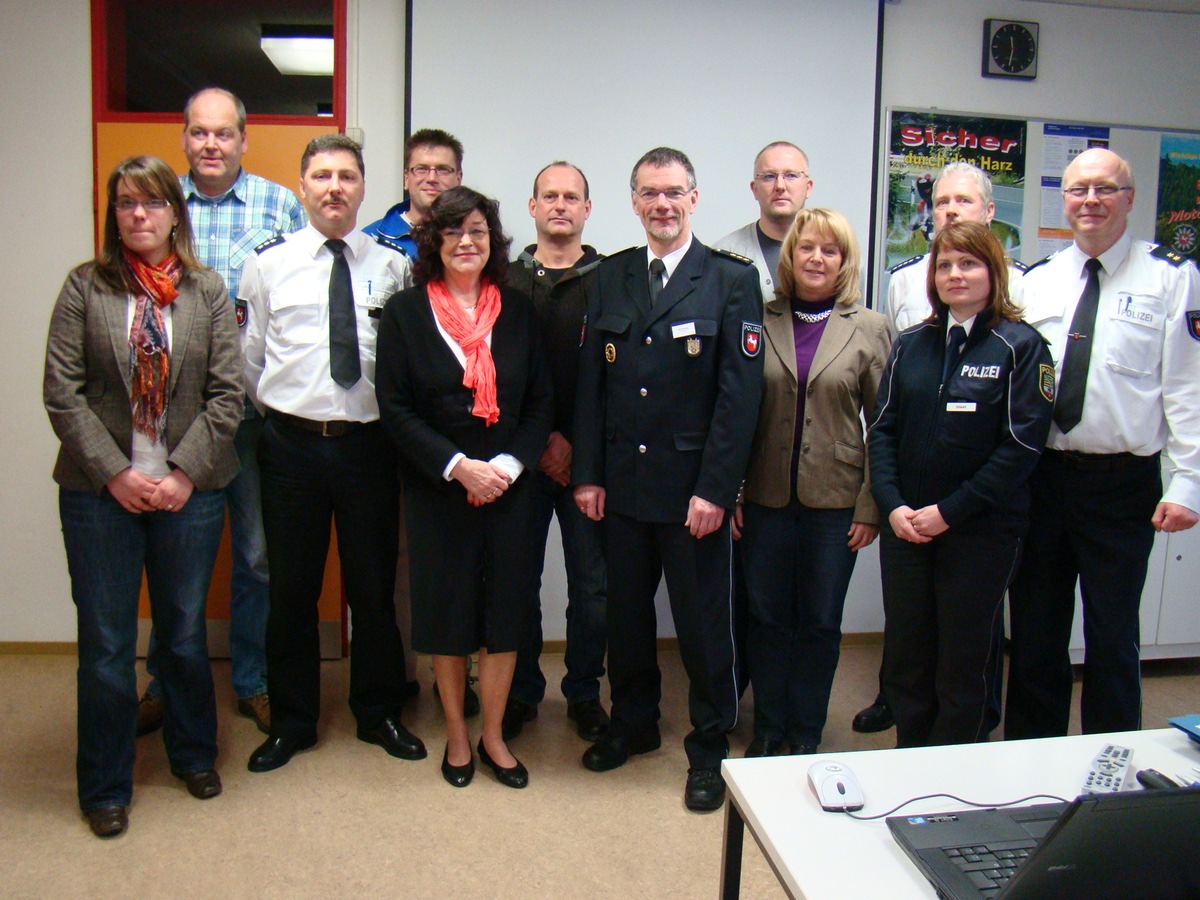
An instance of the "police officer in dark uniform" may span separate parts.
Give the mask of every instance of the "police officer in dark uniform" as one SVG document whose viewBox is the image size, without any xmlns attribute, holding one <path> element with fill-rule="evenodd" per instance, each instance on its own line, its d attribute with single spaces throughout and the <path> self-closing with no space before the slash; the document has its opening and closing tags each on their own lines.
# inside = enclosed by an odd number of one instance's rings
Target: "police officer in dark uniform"
<svg viewBox="0 0 1200 900">
<path fill-rule="evenodd" d="M 939 231 L 931 246 L 927 291 L 936 317 L 903 332 L 896 340 L 881 383 L 868 443 L 872 492 L 889 525 L 881 530 L 880 554 L 885 620 L 883 687 L 896 719 L 898 747 L 983 741 L 990 731 L 988 694 L 1001 664 L 996 639 L 1003 626 L 1004 595 L 1016 567 L 1029 517 L 1030 491 L 1027 484 L 1049 432 L 1054 394 L 1054 370 L 1046 344 L 1010 301 L 1007 288 L 1008 267 L 1001 246 L 982 222 L 959 222 Z"/>
<path fill-rule="evenodd" d="M 732 625 L 730 510 L 734 508 L 747 461 L 758 410 L 762 374 L 759 275 L 750 262 L 703 246 L 691 235 L 690 218 L 698 198 L 694 170 L 685 153 L 657 147 L 637 161 L 631 179 L 632 203 L 645 228 L 649 246 L 625 251 L 605 260 L 598 269 L 596 295 L 590 307 L 578 389 L 573 474 L 576 501 L 589 518 L 606 521 L 608 578 L 609 675 L 612 700 L 611 734 L 584 753 L 583 765 L 597 772 L 619 767 L 633 754 L 649 752 L 661 746 L 658 725 L 661 678 L 656 659 L 655 592 L 664 572 L 682 658 L 690 682 L 689 707 L 693 731 L 684 739 L 690 766 L 684 798 L 689 810 L 719 809 L 726 791 L 718 769 L 728 750 L 726 734 L 736 723 L 738 695 Z"/>
</svg>

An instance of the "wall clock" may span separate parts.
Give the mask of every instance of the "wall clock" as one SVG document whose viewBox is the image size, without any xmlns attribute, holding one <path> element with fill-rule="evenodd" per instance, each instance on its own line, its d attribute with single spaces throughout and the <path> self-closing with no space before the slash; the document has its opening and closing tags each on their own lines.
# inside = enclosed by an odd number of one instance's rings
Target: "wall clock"
<svg viewBox="0 0 1200 900">
<path fill-rule="evenodd" d="M 1026 79 L 1031 80 L 1037 76 L 1039 23 L 1001 19 L 987 19 L 984 21 L 981 75 L 985 77 Z"/>
</svg>

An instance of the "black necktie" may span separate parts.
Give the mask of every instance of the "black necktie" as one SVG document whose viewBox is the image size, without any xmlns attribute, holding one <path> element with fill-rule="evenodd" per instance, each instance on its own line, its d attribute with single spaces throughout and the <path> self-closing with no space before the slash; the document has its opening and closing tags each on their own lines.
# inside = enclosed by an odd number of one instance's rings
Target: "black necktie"
<svg viewBox="0 0 1200 900">
<path fill-rule="evenodd" d="M 1057 399 L 1052 417 L 1064 435 L 1081 421 L 1093 343 L 1093 337 L 1100 292 L 1099 272 L 1102 266 L 1098 259 L 1090 258 L 1085 265 L 1088 273 L 1087 281 L 1074 313 L 1063 359 Z"/>
<path fill-rule="evenodd" d="M 949 337 L 945 351 L 942 379 L 942 386 L 947 383 L 962 352 L 963 347 L 966 341 L 966 330 L 961 324 L 955 324 L 950 328 Z"/>
<path fill-rule="evenodd" d="M 653 258 L 649 265 L 649 289 L 652 308 L 654 306 L 662 292 L 664 286 L 663 281 L 663 276 L 665 272 L 665 264 L 660 258 Z"/>
<path fill-rule="evenodd" d="M 330 367 L 332 378 L 340 386 L 348 390 L 362 377 L 357 335 L 357 327 L 349 265 L 344 255 L 345 242 L 338 239 L 331 239 L 324 242 L 334 256 L 329 283 Z"/>
</svg>

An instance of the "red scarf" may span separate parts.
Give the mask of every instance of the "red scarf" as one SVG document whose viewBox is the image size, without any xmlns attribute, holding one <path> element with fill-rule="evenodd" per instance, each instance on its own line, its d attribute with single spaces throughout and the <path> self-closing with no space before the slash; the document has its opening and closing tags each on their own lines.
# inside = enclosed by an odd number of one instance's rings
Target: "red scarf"
<svg viewBox="0 0 1200 900">
<path fill-rule="evenodd" d="M 464 386 L 472 389 L 474 397 L 473 415 L 483 418 L 488 426 L 498 421 L 500 412 L 497 403 L 496 372 L 493 358 L 486 340 L 501 310 L 501 297 L 499 289 L 490 280 L 484 279 L 476 309 L 476 317 L 473 321 L 465 310 L 452 298 L 444 282 L 440 280 L 429 282 L 426 289 L 435 315 L 440 325 L 460 346 L 465 356 Z"/>
<path fill-rule="evenodd" d="M 123 247 L 124 260 L 129 267 L 134 287 L 135 309 L 129 334 L 132 408 L 134 429 L 157 442 L 164 440 L 169 378 L 169 350 L 162 308 L 171 304 L 179 296 L 177 287 L 182 274 L 182 263 L 173 251 L 157 267 L 146 263 L 142 258 Z"/>
</svg>

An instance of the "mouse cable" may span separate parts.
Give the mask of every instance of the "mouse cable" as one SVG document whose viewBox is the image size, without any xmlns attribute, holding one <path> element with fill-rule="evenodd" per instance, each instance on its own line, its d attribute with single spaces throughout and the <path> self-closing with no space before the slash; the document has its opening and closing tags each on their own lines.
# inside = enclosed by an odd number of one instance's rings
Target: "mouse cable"
<svg viewBox="0 0 1200 900">
<path fill-rule="evenodd" d="M 970 801 L 948 793 L 935 793 L 912 798 L 903 802 L 889 810 L 880 814 L 868 816 L 858 815 L 851 812 L 844 812 L 847 817 L 861 821 L 869 821 L 887 817 L 908 805 L 927 799 L 946 798 L 954 800 L 970 807 L 981 808 L 999 808 L 1017 805 L 1036 799 L 1046 799 L 1065 803 L 1070 801 L 1056 795 L 1044 794 L 1040 793 L 1005 802 L 995 803 L 982 803 Z M 938 815 L 943 814 L 939 812 L 929 815 Z"/>
</svg>

